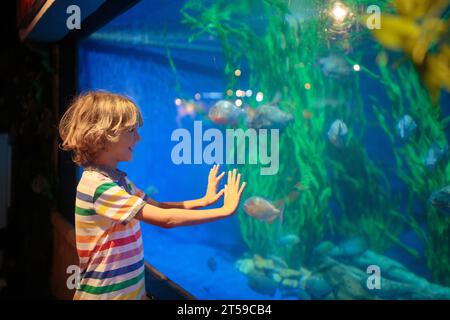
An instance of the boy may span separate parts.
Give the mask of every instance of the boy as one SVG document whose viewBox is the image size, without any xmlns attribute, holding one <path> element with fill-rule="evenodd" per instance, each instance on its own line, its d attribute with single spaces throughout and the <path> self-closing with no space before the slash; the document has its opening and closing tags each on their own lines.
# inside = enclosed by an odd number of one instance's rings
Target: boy
<svg viewBox="0 0 450 320">
<path fill-rule="evenodd" d="M 129 180 L 125 173 L 117 169 L 118 162 L 131 160 L 134 147 L 139 140 L 138 127 L 142 126 L 141 114 L 136 105 L 129 99 L 123 96 L 106 92 L 89 92 L 77 97 L 61 119 L 59 129 L 62 140 L 62 149 L 73 151 L 73 159 L 76 164 L 85 167 L 77 188 L 75 221 L 77 248 L 79 258 L 81 277 L 74 299 L 145 299 L 144 264 L 140 221 L 167 228 L 199 224 L 231 216 L 237 209 L 245 184 L 240 185 L 240 174 L 236 175 L 236 170 L 228 173 L 228 181 L 224 189 L 217 193 L 218 184 L 224 173 L 218 176 L 219 165 L 213 167 L 209 175 L 207 191 L 203 198 L 179 203 L 173 202 L 159 203 L 149 198 Z M 204 210 L 194 210 L 214 203 L 224 194 L 224 204 L 220 208 Z"/>
</svg>

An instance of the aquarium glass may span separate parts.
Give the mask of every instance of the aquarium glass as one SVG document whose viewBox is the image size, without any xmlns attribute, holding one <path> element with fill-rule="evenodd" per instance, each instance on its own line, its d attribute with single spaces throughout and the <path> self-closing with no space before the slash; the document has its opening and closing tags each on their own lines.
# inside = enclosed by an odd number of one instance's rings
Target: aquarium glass
<svg viewBox="0 0 450 320">
<path fill-rule="evenodd" d="M 78 43 L 78 92 L 100 89 L 127 95 L 133 99 L 142 111 L 144 125 L 139 130 L 141 137 L 131 162 L 119 164 L 137 187 L 159 202 L 198 199 L 205 194 L 209 171 L 215 162 L 221 162 L 220 172 L 237 168 L 247 185 L 237 212 L 226 219 L 201 225 L 168 229 L 142 224 L 145 260 L 198 299 L 450 299 L 450 157 L 448 144 L 450 131 L 448 1 L 368 0 L 321 1 L 315 0 L 203 0 L 173 1 L 143 0 Z M 243 133 L 243 139 L 233 139 L 232 134 Z M 180 152 L 181 140 L 189 147 Z M 227 182 L 224 176 L 219 189 Z M 223 205 L 220 199 L 213 207 Z"/>
</svg>

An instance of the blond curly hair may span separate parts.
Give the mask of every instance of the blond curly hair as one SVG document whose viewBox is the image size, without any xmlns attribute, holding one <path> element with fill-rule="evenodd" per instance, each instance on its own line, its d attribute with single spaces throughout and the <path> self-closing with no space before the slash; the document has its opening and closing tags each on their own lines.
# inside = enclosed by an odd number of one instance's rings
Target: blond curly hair
<svg viewBox="0 0 450 320">
<path fill-rule="evenodd" d="M 100 151 L 105 150 L 109 143 L 117 141 L 119 132 L 122 130 L 130 129 L 136 126 L 142 126 L 143 122 L 140 111 L 134 102 L 129 98 L 125 96 L 104 91 L 90 91 L 75 97 L 70 106 L 61 119 L 59 126 L 59 131 L 62 141 L 60 145 L 63 150 L 69 151 L 73 151 L 73 160 L 77 165 L 84 166 L 91 165 Z"/>
</svg>

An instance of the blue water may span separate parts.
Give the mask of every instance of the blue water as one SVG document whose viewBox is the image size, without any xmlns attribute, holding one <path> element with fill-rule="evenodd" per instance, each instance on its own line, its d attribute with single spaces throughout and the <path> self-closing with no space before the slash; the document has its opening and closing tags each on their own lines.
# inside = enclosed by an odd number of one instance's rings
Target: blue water
<svg viewBox="0 0 450 320">
<path fill-rule="evenodd" d="M 206 190 L 207 179 L 211 165 L 174 165 L 171 159 L 171 151 L 175 143 L 171 141 L 171 133 L 178 128 L 176 121 L 177 110 L 174 101 L 181 95 L 176 93 L 176 83 L 164 51 L 160 48 L 150 48 L 134 46 L 112 46 L 87 39 L 81 43 L 79 48 L 78 81 L 78 91 L 101 89 L 127 95 L 133 98 L 142 111 L 144 125 L 139 131 L 142 139 L 134 151 L 133 161 L 119 165 L 142 191 L 153 185 L 157 192 L 154 198 L 160 201 L 180 201 L 202 197 Z M 180 285 L 197 298 L 232 299 L 246 298 L 255 299 L 264 299 L 268 297 L 256 293 L 248 287 L 246 277 L 234 268 L 234 263 L 240 256 L 244 250 L 238 226 L 237 215 L 229 219 L 198 226 L 178 228 L 167 230 L 143 224 L 143 232 L 145 259 L 169 278 Z M 193 97 L 196 92 L 222 92 L 225 83 L 220 73 L 224 66 L 220 53 L 191 52 L 184 50 L 172 50 L 171 54 L 177 66 L 178 80 L 186 97 Z M 217 262 L 217 270 L 213 272 L 208 267 L 207 261 L 212 256 Z M 190 117 L 182 118 L 182 127 L 192 129 L 193 123 Z M 103 29 L 105 31 L 123 21 L 129 26 L 129 18 L 119 19 Z M 140 9 L 136 7 L 126 14 L 132 16 Z M 203 123 L 204 130 L 208 129 L 208 123 Z"/>
<path fill-rule="evenodd" d="M 80 43 L 78 54 L 78 91 L 101 89 L 130 96 L 141 109 L 145 125 L 139 130 L 142 140 L 136 147 L 132 162 L 120 164 L 120 169 L 126 171 L 131 180 L 143 191 L 150 187 L 158 191 L 153 197 L 158 201 L 181 201 L 202 197 L 206 189 L 207 178 L 211 166 L 206 164 L 176 165 L 171 160 L 171 150 L 176 143 L 171 141 L 171 133 L 179 127 L 176 121 L 177 111 L 174 102 L 176 98 L 192 99 L 196 93 L 209 92 L 224 92 L 226 83 L 223 77 L 224 61 L 219 43 L 214 39 L 205 39 L 193 46 L 186 41 L 190 33 L 180 23 L 179 9 L 185 1 L 148 1 L 144 0 Z M 240 234 L 237 215 L 224 220 L 192 227 L 165 229 L 142 224 L 145 259 L 169 278 L 199 299 L 280 299 L 279 293 L 272 297 L 255 292 L 248 285 L 247 277 L 236 269 L 235 262 L 247 251 Z M 368 154 L 388 173 L 392 171 L 393 155 L 388 141 L 376 133 L 376 129 L 365 132 L 364 139 Z M 429 273 L 423 265 L 415 265 L 410 256 L 398 248 L 394 248 L 385 254 L 406 264 L 416 273 L 429 278 Z M 400 240 L 414 248 L 423 256 L 424 247 L 413 233 L 407 232 L 401 236 Z M 378 83 L 370 79 L 361 82 L 361 92 L 379 92 Z M 400 180 L 391 180 L 393 192 L 402 194 L 406 187 Z M 185 116 L 180 125 L 192 132 L 193 120 Z M 177 68 L 176 75 L 171 68 L 167 55 L 166 46 L 170 47 L 170 54 Z M 207 263 L 211 257 L 217 262 L 217 270 L 211 270 Z M 203 130 L 214 127 L 211 123 L 203 121 Z M 374 115 L 367 111 L 367 120 L 373 119 Z M 363 96 L 364 103 L 368 103 L 368 96 Z"/>
</svg>

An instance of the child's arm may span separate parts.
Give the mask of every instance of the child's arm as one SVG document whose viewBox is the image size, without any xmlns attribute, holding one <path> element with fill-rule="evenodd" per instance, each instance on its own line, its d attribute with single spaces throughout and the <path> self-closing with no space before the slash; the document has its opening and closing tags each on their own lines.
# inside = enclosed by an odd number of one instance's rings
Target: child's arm
<svg viewBox="0 0 450 320">
<path fill-rule="evenodd" d="M 231 215 L 235 212 L 238 206 L 241 196 L 246 184 L 245 181 L 239 188 L 240 182 L 240 174 L 236 175 L 236 168 L 232 173 L 228 171 L 228 182 L 224 189 L 224 203 L 221 208 L 202 210 L 194 210 L 174 208 L 166 209 L 151 205 L 152 204 L 146 204 L 135 217 L 137 219 L 147 223 L 167 228 L 171 228 L 181 226 L 185 226 L 194 225 L 217 220 Z"/>
<path fill-rule="evenodd" d="M 214 204 L 223 194 L 224 190 L 221 190 L 218 194 L 217 191 L 218 185 L 223 176 L 224 176 L 225 172 L 217 176 L 218 171 L 220 167 L 220 164 L 214 165 L 209 174 L 207 190 L 204 197 L 197 199 L 193 200 L 189 200 L 181 202 L 157 202 L 151 198 L 147 202 L 152 205 L 165 209 L 175 208 L 182 209 L 193 209 L 202 208 Z"/>
</svg>

